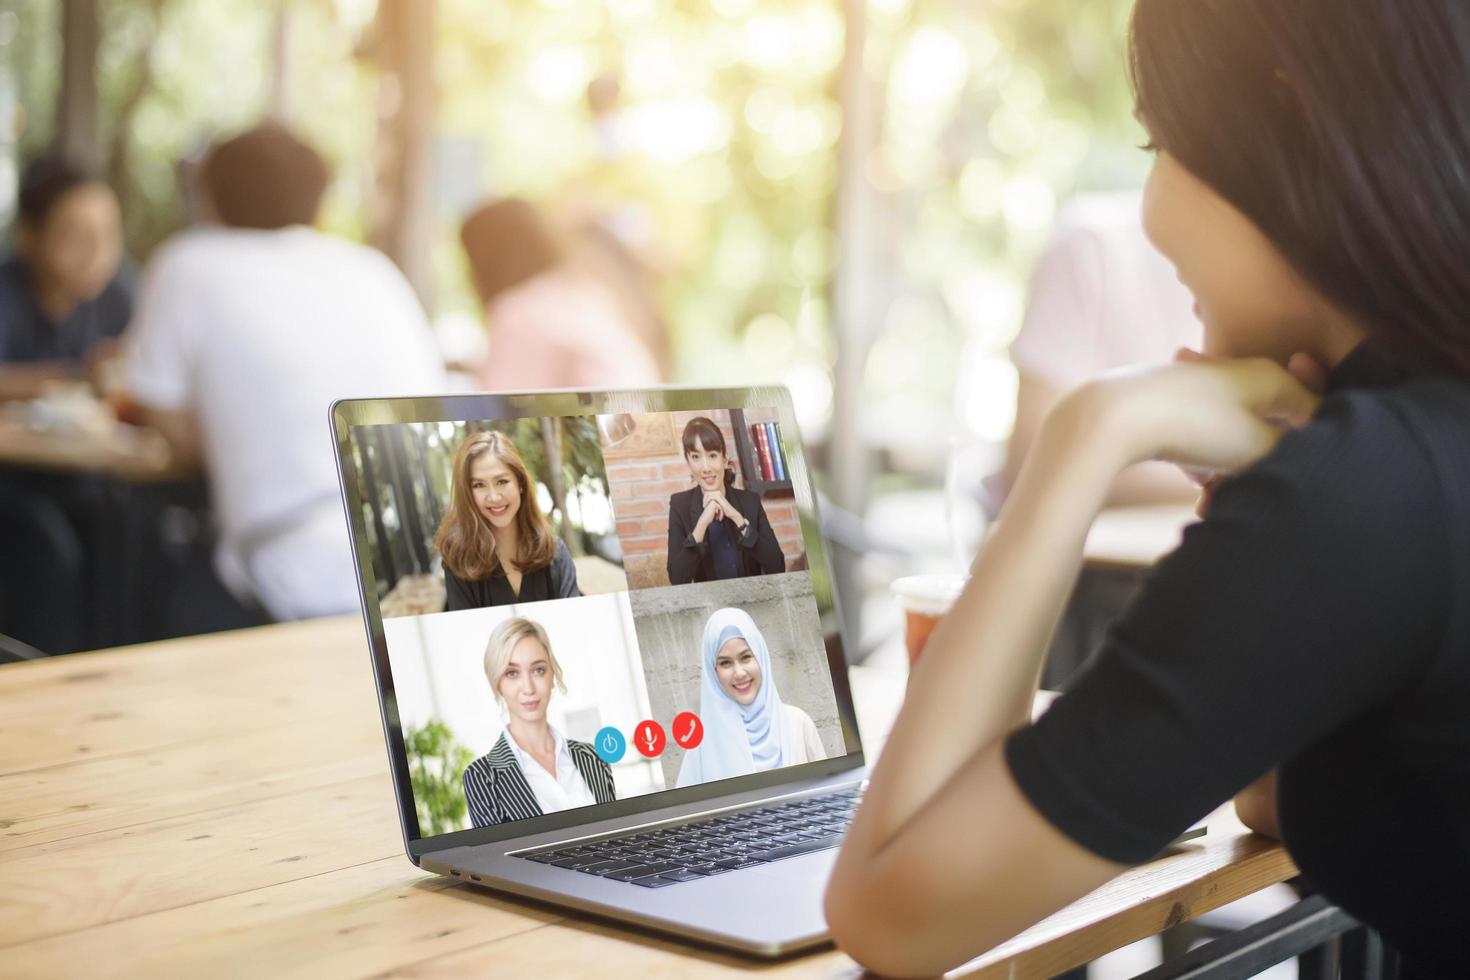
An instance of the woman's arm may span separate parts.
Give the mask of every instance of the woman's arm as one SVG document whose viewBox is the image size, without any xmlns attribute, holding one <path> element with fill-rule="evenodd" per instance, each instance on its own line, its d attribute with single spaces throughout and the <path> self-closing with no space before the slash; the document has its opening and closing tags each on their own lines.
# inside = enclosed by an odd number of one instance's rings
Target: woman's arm
<svg viewBox="0 0 1470 980">
<path fill-rule="evenodd" d="M 1199 487 L 1177 466 L 1155 461 L 1147 461 L 1127 468 L 1112 482 L 1107 501 L 1108 507 L 1122 507 L 1164 503 L 1193 503 L 1199 498 Z M 1065 387 L 1058 387 L 1022 368 L 1019 374 L 1015 427 L 1008 443 L 1002 478 L 1006 493 L 1015 484 L 1023 461 L 1037 436 L 1044 418 L 1066 393 Z"/>
<path fill-rule="evenodd" d="M 667 556 L 667 570 L 671 585 L 685 585 L 693 582 L 704 553 L 705 543 L 694 541 L 680 505 L 680 495 L 671 496 L 670 505 Z"/>
<path fill-rule="evenodd" d="M 1003 736 L 1026 723 L 1045 650 L 1079 566 L 1087 530 L 1116 474 L 1133 462 L 1158 455 L 1225 470 L 1252 462 L 1273 446 L 1281 431 L 1262 419 L 1280 414 L 1308 418 L 1310 410 L 1281 394 L 1289 377 L 1278 367 L 1257 362 L 1247 366 L 1175 365 L 1147 376 L 1090 385 L 1066 399 L 1048 419 L 965 591 L 933 635 L 911 678 L 906 705 L 893 730 L 837 864 L 827 895 L 828 920 L 839 943 L 866 966 L 886 973 L 934 973 L 994 945 L 1112 877 L 1122 866 L 1093 854 L 1057 831 L 1032 807 L 1016 785 L 1002 755 Z"/>
<path fill-rule="evenodd" d="M 1240 792 L 1233 800 L 1237 815 L 1243 824 L 1254 831 L 1281 840 L 1282 836 L 1279 824 L 1277 804 L 1277 772 L 1273 770 Z"/>
<path fill-rule="evenodd" d="M 555 554 L 551 568 L 552 598 L 566 598 L 582 596 L 576 576 L 576 567 L 564 542 L 559 539 L 556 544 Z"/>
<path fill-rule="evenodd" d="M 742 530 L 740 541 L 741 548 L 754 549 L 756 559 L 762 574 L 778 574 L 786 571 L 784 555 L 766 514 L 759 496 L 754 496 L 754 516 Z"/>
<path fill-rule="evenodd" d="M 446 591 L 446 611 L 453 611 L 478 608 L 478 603 L 468 583 L 461 579 L 445 567 L 444 576 Z"/>
<path fill-rule="evenodd" d="M 1089 430 L 1087 412 L 1062 410 L 1051 417 L 1028 458 L 1008 504 L 974 568 L 971 584 L 936 630 L 910 679 L 906 705 L 888 740 L 840 856 L 827 893 L 827 917 L 839 944 L 869 969 L 896 974 L 938 973 L 1001 941 L 1115 875 L 1121 867 L 1090 854 L 1061 835 L 1030 807 L 1012 780 L 1001 755 L 1000 738 L 1027 721 L 1049 639 L 1077 573 L 1088 528 L 1122 464 L 1114 435 Z"/>
<path fill-rule="evenodd" d="M 477 828 L 495 825 L 499 822 L 493 806 L 493 790 L 489 781 L 472 766 L 465 768 L 462 778 L 464 793 L 472 826 Z"/>
</svg>

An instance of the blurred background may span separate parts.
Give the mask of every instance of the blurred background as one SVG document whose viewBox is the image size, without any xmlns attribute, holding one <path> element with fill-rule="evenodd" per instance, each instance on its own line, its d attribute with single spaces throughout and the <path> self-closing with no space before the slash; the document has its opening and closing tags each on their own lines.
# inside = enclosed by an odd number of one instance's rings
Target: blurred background
<svg viewBox="0 0 1470 980">
<path fill-rule="evenodd" d="M 477 202 L 515 196 L 615 255 L 654 329 L 642 334 L 663 378 L 684 384 L 789 384 L 828 508 L 848 596 L 872 596 L 874 608 L 848 600 L 863 648 L 893 629 L 885 586 L 898 572 L 953 567 L 972 552 L 988 506 L 985 479 L 1001 472 L 1017 406 L 1017 375 L 1007 351 L 1022 322 L 1031 272 L 1065 203 L 1080 194 L 1139 187 L 1148 167 L 1127 86 L 1124 53 L 1128 0 L 607 0 L 0 0 L 0 228 L 13 226 L 24 162 L 51 151 L 88 163 L 117 192 L 126 261 L 145 270 L 161 243 L 200 218 L 188 177 L 212 142 L 267 119 L 280 121 L 322 153 L 333 172 L 317 226 L 385 252 L 414 288 L 455 385 L 477 388 L 474 365 L 486 355 L 485 298 L 468 261 L 460 223 Z"/>
</svg>

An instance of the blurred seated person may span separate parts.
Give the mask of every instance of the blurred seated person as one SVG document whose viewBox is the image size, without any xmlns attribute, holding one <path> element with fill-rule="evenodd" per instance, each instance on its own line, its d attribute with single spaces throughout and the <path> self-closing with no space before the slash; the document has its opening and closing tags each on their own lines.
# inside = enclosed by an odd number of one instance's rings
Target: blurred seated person
<svg viewBox="0 0 1470 980">
<path fill-rule="evenodd" d="M 558 231 L 538 208 L 522 199 L 504 198 L 479 207 L 465 221 L 460 232 L 475 288 L 485 307 L 491 348 L 475 379 L 487 390 L 624 387 L 643 387 L 660 384 L 664 376 L 637 320 L 653 308 L 639 311 L 628 300 L 632 284 L 621 290 L 610 283 L 621 271 L 609 260 L 607 242 L 582 244 Z"/>
<path fill-rule="evenodd" d="M 91 362 L 108 353 L 133 313 L 133 282 L 121 265 L 122 247 L 119 204 L 111 188 L 85 170 L 59 158 L 39 158 L 26 166 L 19 187 L 15 251 L 0 261 L 0 400 L 36 398 L 49 380 L 87 379 Z"/>
<path fill-rule="evenodd" d="M 1019 376 L 1015 426 L 1005 462 L 1004 488 L 1013 485 L 1024 459 L 1051 407 L 1064 395 L 1105 371 L 1125 366 L 1168 363 L 1180 348 L 1198 349 L 1203 330 L 1192 310 L 1192 299 L 1169 263 L 1145 237 L 1140 218 L 1141 192 L 1120 192 L 1079 197 L 1065 208 L 1033 274 L 1028 304 L 1019 334 L 1009 350 Z M 1125 470 L 1112 486 L 1108 505 L 1121 506 L 1195 502 L 1200 490 L 1176 465 L 1147 461 Z"/>
<path fill-rule="evenodd" d="M 268 123 L 212 146 L 200 168 L 200 195 L 216 224 L 184 232 L 160 247 L 146 270 L 138 312 L 125 340 L 126 382 L 146 421 L 161 429 L 180 458 L 199 460 L 208 475 L 219 533 L 214 567 L 236 605 L 220 604 L 220 615 L 248 621 L 298 619 L 357 610 L 356 582 L 327 431 L 329 403 L 350 395 L 429 395 L 443 391 L 443 370 L 423 310 L 404 276 L 382 253 L 313 228 L 330 177 L 327 165 L 317 152 L 281 126 Z"/>
<path fill-rule="evenodd" d="M 25 168 L 19 187 L 15 251 L 0 260 L 0 400 L 39 398 L 50 382 L 85 380 L 108 354 L 133 313 L 132 279 L 121 266 L 121 229 L 118 202 L 110 188 L 86 170 L 60 158 L 39 158 Z M 88 521 L 99 505 L 102 489 L 93 479 L 18 470 L 0 471 L 0 537 L 6 557 L 0 564 L 0 630 L 52 655 L 81 650 L 95 639 L 89 632 Z"/>
<path fill-rule="evenodd" d="M 1019 375 L 1016 419 L 1003 474 L 1003 489 L 1010 490 L 1047 413 L 1064 395 L 1106 371 L 1131 365 L 1169 363 L 1180 348 L 1198 349 L 1203 329 L 1192 309 L 1193 300 L 1170 264 L 1147 239 L 1142 228 L 1140 191 L 1081 196 L 1065 208 L 1033 274 L 1028 307 L 1010 355 Z M 1061 690 L 1100 645 L 1108 627 L 1128 605 L 1141 581 L 1141 574 L 1125 570 L 1083 568 L 1056 632 L 1044 667 L 1043 687 Z M 1193 506 L 1200 494 L 1199 486 L 1174 464 L 1149 461 L 1125 469 L 1112 483 L 1106 503 L 1113 507 L 1171 504 Z"/>
</svg>

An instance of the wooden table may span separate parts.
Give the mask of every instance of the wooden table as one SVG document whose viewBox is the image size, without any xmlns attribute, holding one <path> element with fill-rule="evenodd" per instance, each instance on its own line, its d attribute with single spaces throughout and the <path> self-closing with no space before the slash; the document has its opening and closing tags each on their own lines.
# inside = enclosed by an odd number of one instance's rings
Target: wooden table
<svg viewBox="0 0 1470 980">
<path fill-rule="evenodd" d="M 333 619 L 201 637 L 0 668 L 0 970 L 4 977 L 111 976 L 351 976 L 576 975 L 701 976 L 754 971 L 825 978 L 858 973 L 849 957 L 832 950 L 773 964 L 755 962 L 496 894 L 416 870 L 403 855 L 363 630 L 357 619 Z M 1295 874 L 1281 846 L 1222 821 L 1201 841 L 1128 873 L 969 965 L 966 971 L 987 977 L 1048 976 Z M 903 675 L 859 667 L 853 677 L 865 739 L 877 745 L 902 700 Z"/>
<path fill-rule="evenodd" d="M 116 423 L 106 430 L 81 428 L 37 430 L 0 416 L 0 466 L 59 472 L 104 475 L 134 482 L 152 482 L 183 475 L 187 472 L 174 464 L 169 447 L 161 434 L 152 429 Z"/>
</svg>

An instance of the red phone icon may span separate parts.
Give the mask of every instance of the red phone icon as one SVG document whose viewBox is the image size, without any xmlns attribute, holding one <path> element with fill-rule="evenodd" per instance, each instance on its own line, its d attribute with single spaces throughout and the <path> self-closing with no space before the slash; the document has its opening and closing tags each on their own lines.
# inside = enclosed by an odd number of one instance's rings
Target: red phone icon
<svg viewBox="0 0 1470 980">
<path fill-rule="evenodd" d="M 679 714 L 674 720 L 672 733 L 675 741 L 679 746 L 687 750 L 695 749 L 703 739 L 703 727 L 701 721 L 695 713 L 687 711 Z"/>
<path fill-rule="evenodd" d="M 652 758 L 661 754 L 665 747 L 666 741 L 666 735 L 661 725 L 651 720 L 643 720 L 635 727 L 633 742 L 638 751 L 646 757 Z"/>
</svg>

